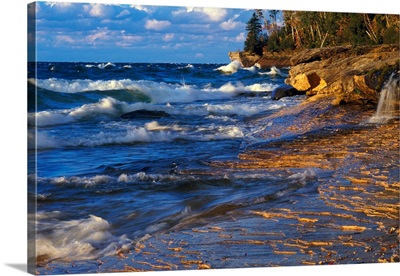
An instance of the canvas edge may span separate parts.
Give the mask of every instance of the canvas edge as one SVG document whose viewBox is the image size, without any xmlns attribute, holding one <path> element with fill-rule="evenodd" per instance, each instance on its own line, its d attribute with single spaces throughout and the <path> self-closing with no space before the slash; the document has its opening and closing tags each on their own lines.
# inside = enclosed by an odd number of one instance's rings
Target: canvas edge
<svg viewBox="0 0 400 276">
<path fill-rule="evenodd" d="M 31 121 L 27 126 L 28 127 L 27 144 L 27 153 L 34 151 L 34 159 L 31 160 L 27 159 L 28 164 L 27 169 L 27 234 L 27 273 L 36 274 L 36 237 L 37 233 L 36 228 L 37 205 L 36 192 L 36 183 L 37 185 L 36 176 L 37 167 L 36 160 L 37 147 L 36 130 L 36 120 L 33 120 L 33 126 Z M 36 63 L 36 2 L 27 3 L 27 62 L 26 64 L 28 73 L 28 64 L 31 62 Z M 28 103 L 27 110 L 29 107 L 29 103 L 33 102 L 35 110 L 37 109 L 37 102 L 36 93 L 29 93 L 29 85 L 27 82 L 27 97 Z M 36 76 L 36 71 L 32 73 Z M 35 64 L 34 68 L 36 68 Z"/>
</svg>

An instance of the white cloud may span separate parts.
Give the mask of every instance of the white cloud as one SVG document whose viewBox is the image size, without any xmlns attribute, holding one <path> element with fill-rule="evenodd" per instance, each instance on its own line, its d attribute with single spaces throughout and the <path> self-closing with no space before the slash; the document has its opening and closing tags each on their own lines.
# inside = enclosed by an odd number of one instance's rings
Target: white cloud
<svg viewBox="0 0 400 276">
<path fill-rule="evenodd" d="M 172 24 L 168 21 L 159 21 L 154 19 L 152 20 L 147 20 L 145 24 L 145 28 L 149 30 L 155 30 L 159 31 L 169 27 Z"/>
<path fill-rule="evenodd" d="M 234 17 L 228 20 L 221 23 L 220 24 L 219 26 L 224 30 L 232 30 L 238 28 L 244 29 L 244 23 L 240 22 L 234 21 L 238 16 L 239 15 L 235 15 Z"/>
<path fill-rule="evenodd" d="M 83 6 L 85 12 L 89 13 L 91 16 L 96 17 L 105 17 L 109 15 L 110 11 L 108 7 L 106 5 L 102 4 L 88 4 Z"/>
<path fill-rule="evenodd" d="M 245 35 L 244 31 L 243 33 L 242 31 L 239 35 L 234 38 L 234 41 L 239 42 L 244 42 L 246 38 Z"/>
<path fill-rule="evenodd" d="M 139 36 L 129 35 L 125 35 L 125 31 L 122 31 L 122 36 L 120 36 L 116 37 L 115 42 L 116 40 L 115 45 L 121 47 L 128 48 L 126 47 L 131 47 L 138 42 L 142 41 L 143 39 L 143 37 Z"/>
<path fill-rule="evenodd" d="M 57 36 L 56 37 L 56 43 L 59 44 L 63 44 L 68 43 L 72 44 L 76 42 L 75 41 L 72 37 L 65 35 L 59 35 Z"/>
<path fill-rule="evenodd" d="M 131 5 L 131 7 L 138 10 L 143 11 L 150 14 L 151 12 L 152 14 L 152 10 L 148 7 L 140 5 Z"/>
<path fill-rule="evenodd" d="M 173 12 L 171 13 L 175 16 L 184 15 L 190 13 L 194 13 L 198 14 L 209 21 L 217 22 L 222 20 L 226 17 L 227 13 L 227 10 L 222 8 L 202 8 L 190 7 L 186 7 Z"/>
<path fill-rule="evenodd" d="M 130 15 L 130 12 L 126 9 L 125 9 L 117 15 L 116 18 L 119 18 L 124 17 Z"/>
<path fill-rule="evenodd" d="M 227 14 L 227 10 L 226 9 L 218 8 L 193 8 L 193 11 L 202 13 L 206 15 L 210 20 L 215 22 L 223 20 Z"/>
<path fill-rule="evenodd" d="M 56 6 L 55 7 L 65 8 L 71 6 L 72 6 L 73 3 L 63 2 L 45 2 L 44 4 L 48 6 L 52 7 Z"/>
<path fill-rule="evenodd" d="M 169 33 L 167 34 L 163 37 L 163 40 L 166 42 L 168 42 L 174 39 L 175 36 L 173 35 L 175 34 Z"/>
<path fill-rule="evenodd" d="M 197 58 L 203 58 L 206 56 L 202 53 L 196 53 L 195 56 Z"/>
<path fill-rule="evenodd" d="M 102 30 L 98 30 L 96 33 L 86 36 L 85 41 L 86 41 L 90 44 L 97 44 L 102 41 L 105 40 L 107 40 L 110 36 L 109 37 L 109 32 L 110 31 L 101 29 Z"/>
</svg>

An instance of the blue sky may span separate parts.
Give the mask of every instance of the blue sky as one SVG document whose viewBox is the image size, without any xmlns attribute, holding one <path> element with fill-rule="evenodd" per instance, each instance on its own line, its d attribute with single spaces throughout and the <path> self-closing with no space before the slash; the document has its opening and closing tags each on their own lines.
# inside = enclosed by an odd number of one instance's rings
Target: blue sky
<svg viewBox="0 0 400 276">
<path fill-rule="evenodd" d="M 36 33 L 37 61 L 55 61 L 148 62 L 224 63 L 229 62 L 228 51 L 235 51 L 242 49 L 246 35 L 246 24 L 255 10 L 247 9 L 158 6 L 124 4 L 84 3 L 37 2 L 36 11 L 37 28 Z"/>
</svg>

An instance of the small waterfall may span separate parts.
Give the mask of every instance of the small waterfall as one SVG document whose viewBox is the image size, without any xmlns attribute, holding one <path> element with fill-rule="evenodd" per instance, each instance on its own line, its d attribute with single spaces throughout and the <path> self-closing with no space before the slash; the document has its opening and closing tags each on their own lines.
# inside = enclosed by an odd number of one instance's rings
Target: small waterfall
<svg viewBox="0 0 400 276">
<path fill-rule="evenodd" d="M 399 115 L 399 105 L 400 95 L 399 78 L 392 74 L 387 82 L 383 87 L 381 91 L 377 109 L 375 115 L 368 120 L 369 123 L 373 123 L 382 124 L 386 123 L 392 119 Z"/>
</svg>

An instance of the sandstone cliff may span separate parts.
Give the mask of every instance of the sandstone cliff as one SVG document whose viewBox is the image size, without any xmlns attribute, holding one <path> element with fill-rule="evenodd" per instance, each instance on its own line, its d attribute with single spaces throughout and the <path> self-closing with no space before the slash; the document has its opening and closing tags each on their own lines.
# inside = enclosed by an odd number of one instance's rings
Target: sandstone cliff
<svg viewBox="0 0 400 276">
<path fill-rule="evenodd" d="M 399 74 L 399 66 L 400 62 L 399 49 L 399 45 L 381 45 L 379 46 L 362 46 L 358 47 L 346 46 L 311 49 L 305 50 L 295 55 L 291 59 L 291 67 L 286 83 L 301 91 L 306 91 L 308 96 L 329 96 L 334 98 L 332 103 L 335 105 L 342 103 L 376 103 L 378 99 L 378 94 L 384 84 L 389 78 L 392 73 Z"/>
<path fill-rule="evenodd" d="M 269 68 L 273 66 L 278 67 L 287 67 L 291 65 L 290 61 L 292 56 L 295 52 L 273 53 L 265 53 L 261 56 L 244 52 L 229 52 L 228 55 L 231 61 L 237 60 L 241 62 L 244 67 L 250 67 L 257 63 L 259 64 L 261 68 L 266 69 L 264 68 Z"/>
<path fill-rule="evenodd" d="M 245 53 L 247 52 L 229 52 L 230 61 L 236 60 L 240 61 L 245 67 L 249 67 L 257 63 L 264 69 L 274 66 L 281 67 L 291 66 L 286 83 L 301 91 L 305 91 L 308 96 L 328 96 L 334 99 L 332 102 L 335 106 L 341 103 L 359 103 L 363 104 L 368 103 L 376 104 L 378 100 L 379 92 L 392 73 L 399 75 L 400 56 L 399 49 L 399 45 L 380 45 L 376 46 L 343 46 L 307 49 L 299 52 L 271 53 L 265 53 L 261 56 Z"/>
</svg>

